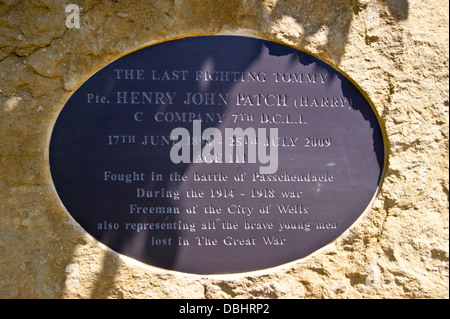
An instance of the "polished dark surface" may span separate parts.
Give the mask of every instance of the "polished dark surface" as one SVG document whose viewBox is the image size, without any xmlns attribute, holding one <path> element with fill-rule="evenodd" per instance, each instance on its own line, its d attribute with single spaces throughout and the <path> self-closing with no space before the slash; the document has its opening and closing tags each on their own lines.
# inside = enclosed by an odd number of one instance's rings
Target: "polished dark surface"
<svg viewBox="0 0 450 319">
<path fill-rule="evenodd" d="M 290 47 L 259 39 L 235 36 L 203 36 L 169 41 L 147 47 L 120 58 L 97 72 L 75 91 L 62 110 L 55 124 L 50 145 L 50 168 L 56 191 L 67 210 L 88 233 L 117 252 L 155 266 L 178 271 L 202 274 L 219 274 L 252 271 L 276 266 L 302 258 L 333 241 L 354 223 L 370 203 L 380 183 L 384 164 L 384 146 L 380 125 L 369 103 L 356 87 L 342 74 L 327 64 L 308 54 Z M 261 163 L 171 163 L 170 151 L 174 142 L 168 137 L 174 128 L 183 127 L 193 134 L 193 120 L 202 119 L 201 128 L 215 127 L 223 132 L 225 128 L 278 128 L 278 171 L 271 175 L 258 174 Z"/>
</svg>

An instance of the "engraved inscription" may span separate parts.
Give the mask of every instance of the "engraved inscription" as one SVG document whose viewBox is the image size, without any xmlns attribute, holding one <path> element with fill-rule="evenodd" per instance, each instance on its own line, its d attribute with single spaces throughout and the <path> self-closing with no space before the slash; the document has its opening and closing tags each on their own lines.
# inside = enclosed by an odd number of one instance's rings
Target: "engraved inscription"
<svg viewBox="0 0 450 319">
<path fill-rule="evenodd" d="M 265 269 L 303 258 L 334 240 L 356 221 L 373 199 L 380 182 L 384 165 L 384 144 L 378 119 L 364 95 L 344 76 L 331 66 L 308 54 L 290 47 L 264 40 L 237 36 L 200 36 L 159 43 L 131 53 L 106 66 L 81 85 L 64 106 L 55 124 L 50 144 L 50 168 L 57 193 L 67 210 L 87 232 L 117 252 L 158 267 L 183 272 L 203 274 L 235 273 Z"/>
</svg>

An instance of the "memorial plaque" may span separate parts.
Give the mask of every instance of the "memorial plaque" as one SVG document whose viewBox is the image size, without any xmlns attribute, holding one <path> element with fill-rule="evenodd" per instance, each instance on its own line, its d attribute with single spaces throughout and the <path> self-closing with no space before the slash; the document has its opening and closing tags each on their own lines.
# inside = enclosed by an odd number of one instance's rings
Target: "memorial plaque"
<svg viewBox="0 0 450 319">
<path fill-rule="evenodd" d="M 49 149 L 50 168 L 56 191 L 67 210 L 88 233 L 117 252 L 154 266 L 182 272 L 201 274 L 227 274 L 265 269 L 300 259 L 332 242 L 351 226 L 366 209 L 377 192 L 383 173 L 385 155 L 383 137 L 377 117 L 365 97 L 351 81 L 334 68 L 311 55 L 288 46 L 264 40 L 238 36 L 200 36 L 173 40 L 149 46 L 122 57 L 99 70 L 75 91 L 62 110 L 54 126 Z"/>
</svg>

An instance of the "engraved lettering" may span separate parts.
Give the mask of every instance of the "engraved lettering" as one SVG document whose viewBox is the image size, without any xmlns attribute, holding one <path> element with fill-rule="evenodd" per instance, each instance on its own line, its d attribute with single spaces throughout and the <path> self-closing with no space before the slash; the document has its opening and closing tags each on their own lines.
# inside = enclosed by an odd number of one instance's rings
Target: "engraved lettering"
<svg viewBox="0 0 450 319">
<path fill-rule="evenodd" d="M 266 269 L 302 258 L 336 239 L 367 207 L 379 187 L 386 154 L 379 123 L 370 103 L 352 82 L 330 65 L 294 48 L 255 38 L 227 35 L 186 37 L 142 49 L 104 67 L 83 84 L 69 99 L 54 125 L 49 152 L 50 169 L 57 193 L 76 221 L 104 244 L 132 258 L 171 270 L 202 275 L 236 273 Z"/>
<path fill-rule="evenodd" d="M 196 105 L 227 105 L 228 103 L 228 94 L 226 93 L 195 93 L 187 92 L 186 97 L 185 101 L 184 99 L 184 104 L 189 105 L 191 104 Z"/>
<path fill-rule="evenodd" d="M 118 91 L 116 94 L 116 104 L 145 104 L 166 105 L 173 105 L 175 96 L 176 96 L 176 92 L 139 92 Z"/>
<path fill-rule="evenodd" d="M 276 83 L 280 82 L 285 83 L 317 83 L 324 84 L 328 74 L 316 73 L 287 73 L 289 72 L 284 73 L 276 72 L 277 73 L 273 73 L 274 79 Z"/>
<path fill-rule="evenodd" d="M 195 79 L 196 81 L 231 82 L 266 82 L 267 78 L 267 74 L 264 72 L 250 72 L 228 71 L 212 71 L 200 70 L 195 72 Z"/>
<path fill-rule="evenodd" d="M 118 80 L 143 80 L 145 79 L 144 74 L 144 70 L 142 69 L 114 69 L 115 77 Z"/>
<path fill-rule="evenodd" d="M 189 72 L 188 70 L 166 70 L 162 71 L 156 70 L 152 70 L 151 73 L 151 79 L 155 81 L 178 81 L 178 80 L 182 81 L 186 81 L 188 76 Z"/>
<path fill-rule="evenodd" d="M 145 176 L 143 172 L 138 173 L 138 172 L 133 171 L 132 173 L 114 173 L 110 171 L 104 171 L 104 176 L 103 180 L 109 182 L 121 182 L 130 183 L 139 181 L 141 182 L 145 181 Z"/>
<path fill-rule="evenodd" d="M 284 94 L 248 94 L 238 93 L 236 96 L 236 106 L 271 106 L 284 107 L 288 106 L 287 104 L 288 96 Z"/>
</svg>

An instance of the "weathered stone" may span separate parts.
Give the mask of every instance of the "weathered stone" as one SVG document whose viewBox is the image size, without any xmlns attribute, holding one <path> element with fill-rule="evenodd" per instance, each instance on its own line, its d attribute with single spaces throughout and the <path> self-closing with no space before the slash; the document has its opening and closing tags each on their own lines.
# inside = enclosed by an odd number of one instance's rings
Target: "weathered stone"
<svg viewBox="0 0 450 319">
<path fill-rule="evenodd" d="M 449 180 L 448 174 L 449 152 L 449 56 L 449 1 L 363 0 L 317 1 L 309 0 L 190 0 L 134 1 L 132 6 L 119 1 L 73 1 L 81 7 L 80 29 L 68 29 L 64 23 L 67 16 L 62 1 L 52 0 L 17 1 L 1 0 L 0 5 L 0 194 L 0 298 L 449 298 L 448 240 Z M 185 36 L 217 33 L 256 36 L 281 42 L 308 51 L 337 67 L 355 81 L 372 101 L 385 127 L 388 144 L 388 166 L 381 189 L 372 206 L 344 236 L 325 248 L 302 260 L 269 270 L 234 276 L 196 276 L 169 272 L 145 265 L 112 252 L 85 233 L 63 208 L 53 188 L 48 165 L 48 145 L 54 121 L 69 96 L 81 83 L 102 66 L 136 48 L 167 39 Z"/>
</svg>

